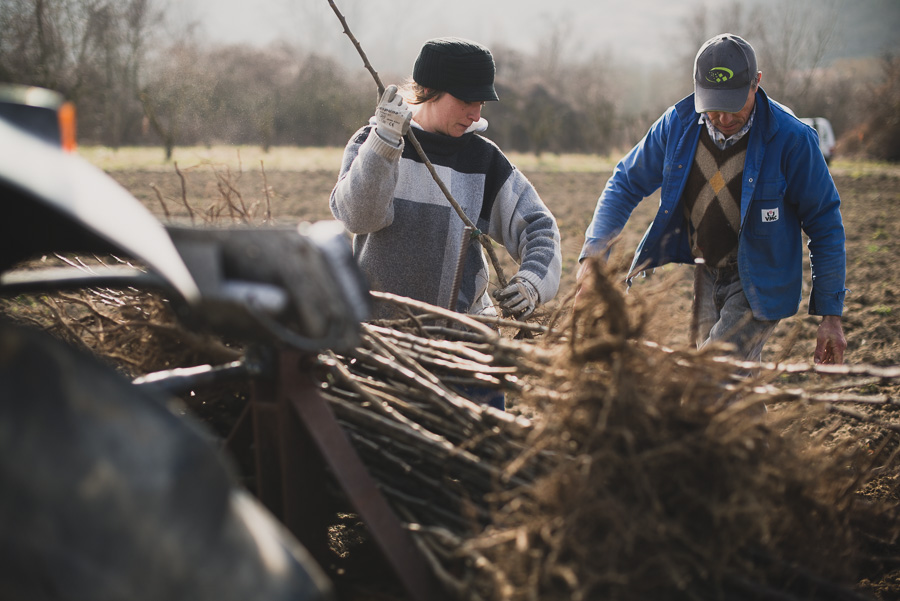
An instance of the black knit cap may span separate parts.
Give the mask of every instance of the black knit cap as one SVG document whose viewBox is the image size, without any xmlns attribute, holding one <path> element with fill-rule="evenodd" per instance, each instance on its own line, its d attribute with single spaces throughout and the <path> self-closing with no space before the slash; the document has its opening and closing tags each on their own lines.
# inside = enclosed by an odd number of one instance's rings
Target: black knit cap
<svg viewBox="0 0 900 601">
<path fill-rule="evenodd" d="M 463 101 L 470 102 L 499 100 L 494 87 L 495 65 L 492 55 L 486 47 L 465 39 L 452 37 L 430 39 L 424 44 L 416 61 L 413 72 L 413 80 L 424 87 L 446 92 Z"/>
</svg>

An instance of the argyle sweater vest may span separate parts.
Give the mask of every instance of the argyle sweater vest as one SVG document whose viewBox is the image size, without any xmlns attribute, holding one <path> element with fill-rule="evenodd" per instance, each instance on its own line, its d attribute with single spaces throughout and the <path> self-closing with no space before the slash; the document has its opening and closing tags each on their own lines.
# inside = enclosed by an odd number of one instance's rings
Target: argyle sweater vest
<svg viewBox="0 0 900 601">
<path fill-rule="evenodd" d="M 708 266 L 720 268 L 736 261 L 740 224 L 740 204 L 743 169 L 749 136 L 745 136 L 735 144 L 723 150 L 719 149 L 706 133 L 702 131 L 698 146 L 683 194 L 684 213 L 688 228 L 693 256 L 704 260 Z"/>
</svg>

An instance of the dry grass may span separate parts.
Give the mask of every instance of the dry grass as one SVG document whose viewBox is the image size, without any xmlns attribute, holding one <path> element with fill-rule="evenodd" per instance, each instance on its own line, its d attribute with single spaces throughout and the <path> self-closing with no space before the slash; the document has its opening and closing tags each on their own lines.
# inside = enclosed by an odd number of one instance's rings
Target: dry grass
<svg viewBox="0 0 900 601">
<path fill-rule="evenodd" d="M 237 173 L 246 170 L 259 170 L 261 162 L 270 170 L 303 172 L 307 171 L 330 170 L 337 174 L 343 149 L 322 147 L 309 148 L 289 147 L 274 147 L 267 153 L 257 146 L 231 146 L 217 145 L 210 147 L 176 147 L 171 161 L 166 161 L 163 151 L 158 147 L 125 147 L 117 149 L 98 146 L 83 146 L 78 148 L 78 154 L 94 165 L 108 172 L 127 170 L 138 170 L 172 172 L 174 162 L 183 167 L 227 168 Z"/>
<path fill-rule="evenodd" d="M 93 164 L 108 172 L 128 170 L 171 171 L 174 161 L 183 167 L 194 166 L 227 167 L 234 171 L 258 169 L 261 161 L 268 170 L 297 172 L 327 170 L 337 174 L 343 151 L 342 147 L 273 147 L 266 153 L 258 146 L 215 145 L 210 147 L 175 147 L 172 160 L 166 161 L 163 151 L 157 147 L 124 147 L 117 149 L 100 146 L 80 146 L 77 153 Z M 507 157 L 521 170 L 531 172 L 598 172 L 610 170 L 615 164 L 615 158 L 580 154 L 541 154 L 510 152 Z"/>
</svg>

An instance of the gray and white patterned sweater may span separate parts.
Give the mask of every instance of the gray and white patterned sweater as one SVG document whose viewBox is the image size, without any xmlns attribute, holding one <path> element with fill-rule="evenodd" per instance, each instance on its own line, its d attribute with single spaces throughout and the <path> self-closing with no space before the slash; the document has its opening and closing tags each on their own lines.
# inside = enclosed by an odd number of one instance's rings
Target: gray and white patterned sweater
<svg viewBox="0 0 900 601">
<path fill-rule="evenodd" d="M 492 314 L 494 310 L 487 292 L 489 275 L 487 259 L 479 241 L 470 239 L 458 297 L 453 305 L 449 302 L 465 227 L 411 144 L 395 148 L 375 134 L 374 120 L 356 132 L 345 149 L 339 178 L 330 198 L 331 212 L 354 236 L 353 251 L 373 290 L 394 293 L 465 313 Z M 477 133 L 487 128 L 484 118 L 460 138 L 426 132 L 414 122 L 415 135 L 445 186 L 475 226 L 503 246 L 519 267 L 517 275 L 536 286 L 540 305 L 552 299 L 558 291 L 561 271 L 560 235 L 556 221 L 526 177 L 512 164 L 495 144 Z M 379 310 L 374 317 L 385 317 Z"/>
</svg>

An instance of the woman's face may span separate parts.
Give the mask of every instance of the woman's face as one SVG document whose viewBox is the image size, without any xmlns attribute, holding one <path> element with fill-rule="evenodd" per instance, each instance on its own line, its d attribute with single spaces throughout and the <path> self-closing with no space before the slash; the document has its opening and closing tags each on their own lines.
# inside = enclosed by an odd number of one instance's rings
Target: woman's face
<svg viewBox="0 0 900 601">
<path fill-rule="evenodd" d="M 481 118 L 481 112 L 484 101 L 466 102 L 461 100 L 448 93 L 442 93 L 436 98 L 421 105 L 416 117 L 416 121 L 425 131 L 457 137 L 462 136 L 470 126 Z"/>
</svg>

